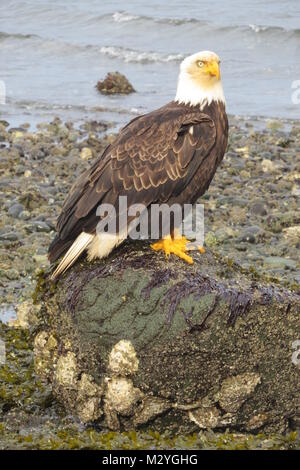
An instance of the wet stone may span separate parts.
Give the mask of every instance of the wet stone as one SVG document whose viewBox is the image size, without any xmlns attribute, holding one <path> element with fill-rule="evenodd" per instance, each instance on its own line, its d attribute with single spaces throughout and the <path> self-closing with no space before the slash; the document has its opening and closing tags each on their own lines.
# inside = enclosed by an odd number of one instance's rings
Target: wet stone
<svg viewBox="0 0 300 470">
<path fill-rule="evenodd" d="M 267 215 L 267 211 L 265 206 L 264 203 L 254 203 L 251 208 L 251 212 L 256 215 L 260 216 L 264 216 Z"/>
<path fill-rule="evenodd" d="M 6 233 L 0 234 L 0 240 L 11 241 L 17 241 L 20 237 L 20 235 L 16 232 L 10 232 Z"/>
<path fill-rule="evenodd" d="M 269 267 L 276 269 L 280 268 L 284 269 L 289 268 L 295 268 L 297 264 L 295 260 L 283 258 L 284 257 L 274 256 L 269 256 L 271 257 L 266 257 L 264 261 L 264 266 Z"/>
<path fill-rule="evenodd" d="M 99 92 L 103 94 L 129 94 L 135 92 L 135 90 L 126 77 L 118 72 L 112 72 L 107 74 L 106 78 L 102 81 L 99 81 L 96 86 Z"/>
<path fill-rule="evenodd" d="M 8 212 L 8 216 L 9 215 L 12 217 L 17 218 L 20 214 L 23 210 L 24 212 L 24 206 L 21 204 L 14 204 L 9 208 Z"/>
<path fill-rule="evenodd" d="M 34 221 L 29 224 L 30 225 L 25 226 L 25 229 L 29 232 L 50 232 L 51 229 L 47 223 L 42 221 Z"/>
</svg>

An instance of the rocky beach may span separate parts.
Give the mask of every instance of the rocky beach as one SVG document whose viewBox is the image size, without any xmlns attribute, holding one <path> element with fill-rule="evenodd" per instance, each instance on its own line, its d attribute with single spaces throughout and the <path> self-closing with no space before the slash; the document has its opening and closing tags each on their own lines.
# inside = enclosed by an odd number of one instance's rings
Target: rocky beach
<svg viewBox="0 0 300 470">
<path fill-rule="evenodd" d="M 243 266 L 290 285 L 296 285 L 300 280 L 300 267 L 298 254 L 300 229 L 299 188 L 300 176 L 299 170 L 300 156 L 300 122 L 264 121 L 251 121 L 231 117 L 230 139 L 227 153 L 208 191 L 199 202 L 204 203 L 205 221 L 205 242 L 207 246 Z M 50 123 L 41 123 L 34 132 L 25 124 L 18 128 L 11 128 L 8 123 L 0 121 L 0 173 L 1 209 L 0 233 L 1 247 L 0 282 L 0 301 L 2 312 L 12 311 L 17 305 L 31 297 L 36 273 L 48 266 L 47 250 L 55 232 L 55 224 L 65 197 L 76 177 L 88 167 L 92 161 L 115 137 L 112 124 L 94 121 L 75 126 L 69 122 L 64 123 L 58 118 Z"/>
<path fill-rule="evenodd" d="M 32 321 L 39 306 L 33 302 L 36 280 L 41 272 L 48 269 L 47 249 L 55 234 L 55 224 L 65 197 L 75 179 L 115 137 L 114 124 L 100 121 L 88 121 L 77 124 L 56 118 L 51 122 L 42 122 L 33 131 L 27 122 L 14 129 L 7 121 L 0 121 L 0 182 L 1 204 L 0 237 L 0 335 L 6 346 L 6 362 L 0 369 L 0 448 L 108 448 L 144 447 L 229 448 L 279 448 L 300 447 L 297 429 L 289 436 L 250 436 L 202 433 L 186 437 L 173 437 L 144 434 L 102 433 L 95 428 L 85 427 L 64 412 L 52 396 L 51 389 L 34 374 L 31 334 Z M 205 219 L 205 246 L 230 264 L 236 264 L 256 278 L 275 283 L 293 290 L 299 290 L 300 272 L 299 250 L 300 230 L 300 210 L 299 205 L 300 185 L 300 121 L 254 119 L 250 120 L 231 116 L 229 146 L 223 162 L 206 194 L 199 202 L 204 203 Z"/>
</svg>

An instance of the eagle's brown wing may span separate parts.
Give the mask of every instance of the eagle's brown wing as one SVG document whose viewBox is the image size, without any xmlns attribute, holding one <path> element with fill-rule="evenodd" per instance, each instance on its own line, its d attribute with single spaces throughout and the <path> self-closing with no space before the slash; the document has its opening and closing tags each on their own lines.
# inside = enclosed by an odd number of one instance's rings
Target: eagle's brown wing
<svg viewBox="0 0 300 470">
<path fill-rule="evenodd" d="M 128 207 L 134 203 L 141 203 L 146 206 L 155 202 L 167 202 L 170 198 L 180 194 L 192 178 L 204 159 L 208 156 L 216 141 L 216 131 L 214 123 L 208 115 L 193 110 L 189 112 L 171 104 L 149 114 L 136 118 L 121 130 L 115 142 L 107 147 L 99 159 L 74 184 L 63 206 L 57 225 L 58 235 L 50 247 L 49 256 L 51 261 L 57 259 L 68 247 L 73 240 L 83 231 L 93 233 L 100 218 L 96 217 L 96 209 L 100 203 L 109 203 L 116 205 L 119 196 L 127 196 Z"/>
</svg>

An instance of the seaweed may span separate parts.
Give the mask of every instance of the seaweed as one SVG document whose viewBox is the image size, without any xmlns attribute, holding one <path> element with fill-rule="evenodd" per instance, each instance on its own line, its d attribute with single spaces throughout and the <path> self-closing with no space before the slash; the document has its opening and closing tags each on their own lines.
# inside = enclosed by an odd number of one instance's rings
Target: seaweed
<svg viewBox="0 0 300 470">
<path fill-rule="evenodd" d="M 228 320 L 228 324 L 232 326 L 234 326 L 234 325 L 236 321 L 239 316 L 243 316 L 248 310 L 251 304 L 251 296 L 246 292 L 231 291 L 231 294 L 229 310 L 230 314 Z"/>
<path fill-rule="evenodd" d="M 142 290 L 142 294 L 144 295 L 145 299 L 149 298 L 151 290 L 162 285 L 163 284 L 167 283 L 171 278 L 175 279 L 177 278 L 177 274 L 170 269 L 168 268 L 169 269 L 155 271 L 153 272 L 152 277 L 149 283 Z"/>
<path fill-rule="evenodd" d="M 219 302 L 220 296 L 229 302 L 229 313 L 228 324 L 233 326 L 238 316 L 245 314 L 251 305 L 251 294 L 245 291 L 240 291 L 228 287 L 224 284 L 206 276 L 196 273 L 189 277 L 189 278 L 174 285 L 169 288 L 164 297 L 162 303 L 162 307 L 169 303 L 167 314 L 167 323 L 171 323 L 177 308 L 182 299 L 193 293 L 195 300 L 198 300 L 202 297 L 213 292 L 215 295 L 214 302 L 208 311 L 204 320 L 200 325 L 194 325 L 191 321 L 193 311 L 188 316 L 182 312 L 187 323 L 193 332 L 194 329 L 201 330 L 203 329 L 208 318 L 214 311 Z"/>
</svg>

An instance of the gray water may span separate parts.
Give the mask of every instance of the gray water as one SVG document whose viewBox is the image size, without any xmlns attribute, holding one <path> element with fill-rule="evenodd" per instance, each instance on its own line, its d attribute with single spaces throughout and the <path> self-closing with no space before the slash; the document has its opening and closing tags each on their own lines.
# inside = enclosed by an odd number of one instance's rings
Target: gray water
<svg viewBox="0 0 300 470">
<path fill-rule="evenodd" d="M 229 113 L 238 115 L 295 118 L 300 118 L 300 105 L 292 104 L 292 82 L 300 79 L 300 0 L 211 1 L 179 0 L 164 1 L 150 0 L 130 1 L 80 0 L 0 0 L 0 80 L 5 82 L 7 95 L 6 104 L 0 105 L 1 118 L 17 125 L 25 121 L 33 123 L 58 115 L 65 119 L 111 119 L 117 121 L 126 121 L 130 115 L 151 110 L 174 98 L 179 64 L 184 56 L 203 49 L 215 50 L 222 58 L 222 75 Z M 135 95 L 110 97 L 100 95 L 95 88 L 96 82 L 108 72 L 117 70 L 125 74 L 137 90 Z"/>
</svg>

